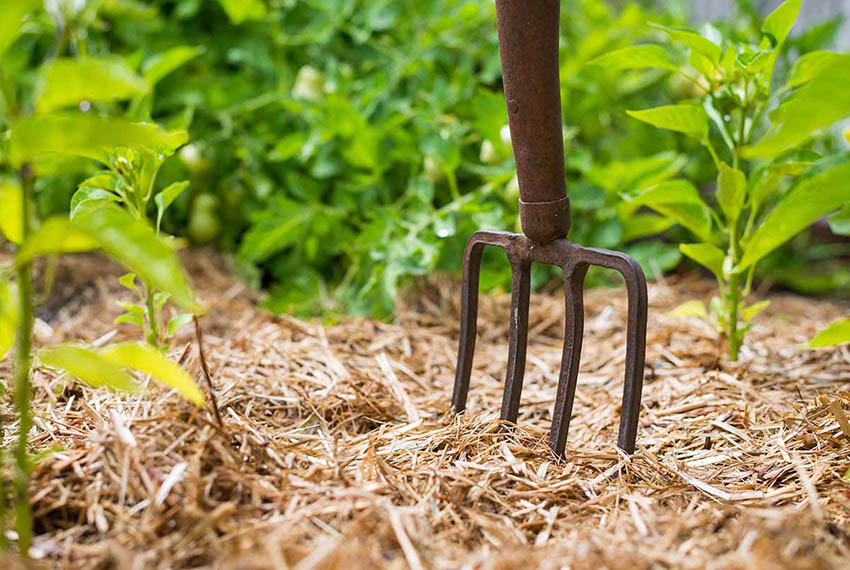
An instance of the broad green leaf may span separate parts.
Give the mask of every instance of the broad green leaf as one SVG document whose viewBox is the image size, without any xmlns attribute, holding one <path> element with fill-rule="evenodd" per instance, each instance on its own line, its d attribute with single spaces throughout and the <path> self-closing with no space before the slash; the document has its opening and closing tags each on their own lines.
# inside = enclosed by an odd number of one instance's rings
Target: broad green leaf
<svg viewBox="0 0 850 570">
<path fill-rule="evenodd" d="M 46 220 L 37 230 L 30 234 L 21 246 L 15 258 L 18 265 L 31 261 L 37 257 L 50 254 L 72 253 L 90 251 L 98 248 L 99 242 L 88 233 L 75 226 L 73 222 L 64 216 L 54 216 Z"/>
<path fill-rule="evenodd" d="M 829 226 L 833 233 L 840 235 L 850 235 L 850 203 L 843 205 L 843 208 L 828 218 Z"/>
<path fill-rule="evenodd" d="M 45 113 L 57 108 L 79 105 L 81 101 L 104 102 L 126 99 L 149 91 L 149 83 L 137 74 L 120 58 L 112 56 L 87 56 L 76 58 L 60 58 L 52 62 L 43 72 L 43 90 L 37 100 L 35 109 L 39 113 Z"/>
<path fill-rule="evenodd" d="M 82 212 L 92 208 L 96 208 L 104 204 L 112 202 L 119 202 L 121 198 L 113 193 L 101 188 L 90 187 L 81 187 L 76 191 L 72 197 L 70 207 L 70 217 L 72 220 Z"/>
<path fill-rule="evenodd" d="M 742 318 L 745 323 L 749 323 L 753 318 L 764 310 L 770 305 L 771 301 L 769 300 L 764 300 L 753 304 L 743 309 L 741 313 Z"/>
<path fill-rule="evenodd" d="M 717 190 L 716 197 L 721 208 L 730 224 L 734 224 L 738 219 L 746 198 L 747 188 L 747 182 L 745 174 L 741 171 L 729 166 L 725 163 L 721 162 L 717 182 Z"/>
<path fill-rule="evenodd" d="M 260 0 L 219 0 L 219 1 L 232 23 L 239 24 L 247 20 L 256 20 L 261 19 L 266 15 L 267 11 L 265 4 Z"/>
<path fill-rule="evenodd" d="M 179 313 L 167 321 L 166 333 L 169 337 L 179 330 L 179 329 L 193 321 L 194 315 L 187 313 Z"/>
<path fill-rule="evenodd" d="M 168 74 L 190 61 L 204 52 L 203 47 L 185 46 L 176 46 L 162 53 L 153 56 L 144 62 L 142 69 L 144 79 L 152 86 L 157 83 Z"/>
<path fill-rule="evenodd" d="M 189 185 L 189 181 L 179 181 L 171 184 L 156 195 L 154 199 L 157 209 L 156 230 L 159 232 L 163 215 L 167 209 L 180 194 L 182 194 Z"/>
<path fill-rule="evenodd" d="M 716 276 L 718 280 L 723 280 L 724 275 L 723 266 L 725 255 L 723 251 L 713 245 L 704 243 L 696 244 L 680 244 L 679 249 L 685 255 L 708 269 Z"/>
<path fill-rule="evenodd" d="M 821 71 L 797 91 L 792 98 L 781 104 L 774 115 L 779 123 L 755 145 L 744 149 L 746 157 L 771 157 L 804 141 L 815 131 L 828 127 L 850 114 L 850 90 L 843 78 L 850 77 L 850 54 L 842 54 L 824 65 Z"/>
<path fill-rule="evenodd" d="M 777 188 L 784 175 L 781 171 L 769 170 L 759 178 L 753 187 L 750 193 L 750 207 L 757 211 L 766 198 Z"/>
<path fill-rule="evenodd" d="M 786 86 L 790 88 L 797 87 L 809 81 L 824 71 L 832 63 L 837 59 L 840 59 L 842 54 L 824 50 L 817 50 L 802 55 L 795 63 L 790 73 Z"/>
<path fill-rule="evenodd" d="M 681 43 L 688 47 L 693 51 L 705 57 L 713 64 L 717 64 L 720 60 L 722 52 L 721 47 L 697 33 L 691 30 L 655 25 L 653 27 L 660 29 L 669 34 L 671 40 Z"/>
<path fill-rule="evenodd" d="M 10 152 L 12 160 L 17 164 L 47 155 L 58 154 L 81 156 L 98 160 L 105 160 L 105 153 L 120 147 L 137 148 L 153 148 L 164 147 L 173 150 L 185 143 L 189 137 L 186 131 L 166 132 L 154 124 L 144 123 L 133 123 L 122 119 L 98 117 L 90 114 L 76 113 L 58 113 L 21 119 L 12 124 L 10 138 Z"/>
<path fill-rule="evenodd" d="M 690 300 L 683 303 L 668 313 L 667 316 L 675 318 L 694 317 L 703 318 L 707 318 L 708 314 L 705 304 L 698 300 Z"/>
<path fill-rule="evenodd" d="M 157 350 L 149 346 L 131 342 L 115 343 L 103 349 L 101 355 L 117 366 L 128 368 L 149 374 L 163 384 L 174 389 L 189 401 L 200 407 L 205 407 L 204 397 L 197 385 L 185 370 L 176 363 L 167 358 Z"/>
<path fill-rule="evenodd" d="M 18 324 L 18 294 L 16 284 L 0 278 L 0 361 L 2 361 L 5 355 L 14 343 Z"/>
<path fill-rule="evenodd" d="M 193 312 L 199 310 L 192 287 L 173 249 L 146 224 L 115 205 L 107 204 L 100 208 L 85 212 L 75 219 L 74 226 L 97 241 L 101 249 L 121 262 L 155 290 L 170 293 L 175 303 L 185 310 Z"/>
<path fill-rule="evenodd" d="M 613 70 L 656 68 L 675 70 L 679 69 L 669 58 L 662 46 L 647 44 L 631 46 L 612 51 L 590 61 L 588 65 L 594 65 Z"/>
<path fill-rule="evenodd" d="M 22 240 L 23 202 L 23 195 L 20 185 L 17 181 L 9 179 L 0 180 L 0 212 L 0 233 L 9 241 L 16 244 L 20 244 Z"/>
<path fill-rule="evenodd" d="M 682 179 L 678 179 L 661 182 L 641 190 L 639 193 L 630 199 L 631 204 L 652 206 L 660 204 L 671 204 L 675 203 L 682 204 L 686 203 L 704 205 L 704 203 L 695 186 L 689 181 Z"/>
<path fill-rule="evenodd" d="M 662 233 L 674 225 L 675 222 L 669 218 L 652 214 L 634 214 L 622 221 L 622 241 L 627 242 L 648 236 Z"/>
<path fill-rule="evenodd" d="M 675 203 L 671 204 L 653 204 L 650 207 L 659 213 L 671 219 L 689 230 L 693 233 L 701 240 L 708 242 L 713 241 L 711 233 L 712 224 L 711 215 L 708 207 L 703 204 L 685 203 Z"/>
<path fill-rule="evenodd" d="M 850 318 L 845 318 L 832 323 L 815 335 L 810 341 L 808 345 L 810 348 L 829 347 L 847 343 L 850 342 Z"/>
<path fill-rule="evenodd" d="M 697 105 L 681 104 L 677 105 L 664 106 L 643 110 L 634 110 L 626 111 L 629 116 L 657 127 L 683 133 L 703 141 L 708 136 L 708 116 L 703 108 Z"/>
<path fill-rule="evenodd" d="M 850 200 L 850 162 L 831 169 L 805 180 L 788 192 L 779 204 L 774 208 L 745 245 L 744 254 L 739 265 L 741 271 L 758 261 L 773 250 L 813 223 L 822 216 L 842 206 Z"/>
<path fill-rule="evenodd" d="M 761 30 L 772 38 L 773 47 L 777 47 L 785 41 L 799 14 L 802 0 L 787 0 L 765 18 L 765 20 Z"/>
<path fill-rule="evenodd" d="M 57 345 L 39 351 L 38 358 L 43 364 L 64 370 L 76 378 L 93 387 L 106 387 L 111 389 L 132 392 L 136 392 L 140 389 L 127 372 L 110 360 L 99 353 L 79 345 L 70 343 Z"/>
<path fill-rule="evenodd" d="M 3 0 L 0 4 L 0 56 L 2 56 L 10 45 L 16 40 L 20 33 L 23 20 L 28 13 L 37 9 L 43 4 L 43 0 Z"/>
</svg>

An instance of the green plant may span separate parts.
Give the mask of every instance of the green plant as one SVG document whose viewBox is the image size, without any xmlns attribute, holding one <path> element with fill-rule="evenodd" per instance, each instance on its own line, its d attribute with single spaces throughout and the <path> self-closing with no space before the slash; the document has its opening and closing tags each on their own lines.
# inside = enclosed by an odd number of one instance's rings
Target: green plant
<svg viewBox="0 0 850 570">
<path fill-rule="evenodd" d="M 41 257 L 101 249 L 135 272 L 152 288 L 169 295 L 179 307 L 192 312 L 199 310 L 193 291 L 170 243 L 162 238 L 142 219 L 110 203 L 94 208 L 81 207 L 72 220 L 65 216 L 54 216 L 41 220 L 34 210 L 36 199 L 36 176 L 40 170 L 50 170 L 57 160 L 72 157 L 104 161 L 127 152 L 144 154 L 174 148 L 185 141 L 185 134 L 168 132 L 156 126 L 92 113 L 62 111 L 62 107 L 108 103 L 135 95 L 143 95 L 147 85 L 125 69 L 122 63 L 108 58 L 60 58 L 54 53 L 40 66 L 38 87 L 27 89 L 26 74 L 6 73 L 6 58 L 0 60 L 0 93 L 2 97 L 2 133 L 6 142 L 0 153 L 2 165 L 17 172 L 17 178 L 5 177 L 0 182 L 0 231 L 17 248 L 11 266 L 0 268 L 0 356 L 4 356 L 14 343 L 14 405 L 18 418 L 18 438 L 12 465 L 7 466 L 5 450 L 1 450 L 0 469 L 14 471 L 13 500 L 19 553 L 26 557 L 31 542 L 32 520 L 28 491 L 32 459 L 27 446 L 32 424 L 30 373 L 33 360 L 32 347 L 33 314 L 35 299 L 32 266 Z M 204 406 L 204 398 L 194 381 L 182 368 L 151 347 L 126 341 L 95 350 L 71 343 L 44 348 L 35 355 L 41 365 L 56 367 L 91 385 L 131 391 L 140 388 L 126 370 L 137 370 L 163 382 L 197 405 Z M 17 0 L 0 4 L 0 57 L 16 42 L 26 23 L 38 18 L 38 1 Z M 6 512 L 0 510 L 0 536 L 5 537 Z M 0 505 L 6 509 L 5 481 L 0 491 Z M 90 195 L 80 202 L 111 199 Z"/>
<path fill-rule="evenodd" d="M 624 197 L 633 213 L 645 205 L 688 229 L 700 241 L 679 245 L 682 253 L 710 270 L 717 279 L 721 294 L 713 299 L 709 309 L 694 302 L 679 310 L 710 318 L 729 342 L 729 357 L 736 361 L 751 319 L 768 305 L 765 301 L 747 305 L 756 263 L 822 216 L 850 202 L 850 166 L 846 151 L 822 157 L 807 142 L 813 134 L 850 114 L 850 55 L 823 51 L 810 52 L 797 61 L 783 86 L 773 87 L 774 70 L 783 45 L 799 13 L 802 0 L 787 0 L 764 20 L 760 37 L 754 44 L 721 37 L 710 27 L 710 38 L 688 29 L 658 27 L 674 44 L 690 50 L 685 64 L 659 44 L 636 45 L 603 55 L 595 63 L 608 68 L 662 68 L 678 74 L 694 85 L 694 99 L 683 103 L 627 112 L 631 117 L 660 128 L 682 133 L 705 145 L 717 170 L 714 207 L 709 206 L 694 186 L 685 180 L 661 182 Z"/>
<path fill-rule="evenodd" d="M 165 54 L 195 54 L 155 83 L 155 93 L 138 110 L 190 131 L 192 142 L 163 163 L 158 178 L 164 186 L 187 178 L 192 183 L 162 218 L 163 230 L 234 252 L 238 268 L 270 290 L 266 305 L 274 310 L 312 313 L 325 310 L 384 315 L 392 313 L 398 290 L 415 276 L 438 270 L 457 272 L 466 235 L 482 226 L 516 230 L 516 202 L 510 144 L 502 134 L 506 120 L 496 39 L 495 12 L 490 0 L 330 0 L 326 2 L 251 2 L 252 9 L 240 9 L 241 2 L 154 1 L 123 11 L 113 2 L 88 3 L 80 10 L 67 9 L 60 15 L 70 48 L 96 58 L 122 56 L 126 65 L 147 80 L 147 66 Z M 627 45 L 641 35 L 648 17 L 674 24 L 681 16 L 651 6 L 652 2 L 625 2 L 615 8 L 601 0 L 567 0 L 563 9 L 562 91 L 576 239 L 590 245 L 616 247 L 636 236 L 618 214 L 619 196 L 593 183 L 581 183 L 589 173 L 649 151 L 656 153 L 688 150 L 690 142 L 663 140 L 649 127 L 628 127 L 612 121 L 612 108 L 653 104 L 666 90 L 661 73 L 608 73 L 586 62 L 604 51 Z M 39 207 L 47 213 L 66 210 L 69 190 L 82 174 L 65 166 L 40 177 Z M 646 241 L 633 246 L 646 259 L 666 260 L 662 269 L 677 261 L 679 251 L 667 244 Z M 485 263 L 484 287 L 506 286 L 510 278 L 502 263 Z M 34 53 L 46 48 L 52 28 L 46 25 L 42 33 L 32 31 L 18 43 Z M 9 63 L 26 70 L 31 62 L 22 58 Z M 118 112 L 132 111 L 131 105 L 109 104 Z M 550 276 L 536 273 L 536 284 Z"/>
</svg>

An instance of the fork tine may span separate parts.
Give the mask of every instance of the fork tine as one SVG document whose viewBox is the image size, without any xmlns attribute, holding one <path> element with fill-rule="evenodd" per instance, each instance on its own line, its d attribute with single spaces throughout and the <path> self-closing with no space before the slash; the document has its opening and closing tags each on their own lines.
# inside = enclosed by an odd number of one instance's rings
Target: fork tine
<svg viewBox="0 0 850 570">
<path fill-rule="evenodd" d="M 476 339 L 480 267 L 484 244 L 473 235 L 470 239 L 464 253 L 461 298 L 461 318 L 459 338 L 458 361 L 452 400 L 452 405 L 456 414 L 464 411 L 466 407 Z"/>
<path fill-rule="evenodd" d="M 643 272 L 637 262 L 630 258 L 618 270 L 623 276 L 627 287 L 628 311 L 627 339 L 624 388 L 618 439 L 618 446 L 629 454 L 634 453 L 640 408 L 645 361 L 647 317 L 648 305 L 646 280 Z"/>
<path fill-rule="evenodd" d="M 584 318 L 583 307 L 583 293 L 584 279 L 589 266 L 583 264 L 571 267 L 564 267 L 565 319 L 565 333 L 561 366 L 550 434 L 550 446 L 557 457 L 563 457 L 568 436 L 575 394 L 582 347 Z"/>
<path fill-rule="evenodd" d="M 501 413 L 501 419 L 514 424 L 517 420 L 525 368 L 527 344 L 530 289 L 530 262 L 522 258 L 513 258 L 509 256 L 512 274 L 511 304 L 509 338 L 509 350 Z"/>
</svg>

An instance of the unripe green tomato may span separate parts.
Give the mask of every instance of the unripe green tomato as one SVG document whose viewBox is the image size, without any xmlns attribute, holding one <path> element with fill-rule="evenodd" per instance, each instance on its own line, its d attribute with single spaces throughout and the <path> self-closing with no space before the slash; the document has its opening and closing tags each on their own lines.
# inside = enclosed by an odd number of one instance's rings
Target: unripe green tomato
<svg viewBox="0 0 850 570">
<path fill-rule="evenodd" d="M 501 127 L 500 132 L 500 138 L 502 142 L 505 146 L 510 146 L 512 141 L 510 132 L 510 128 L 508 124 L 506 124 Z"/>
<path fill-rule="evenodd" d="M 291 94 L 295 98 L 300 98 L 309 100 L 313 102 L 319 102 L 323 99 L 324 93 L 324 79 L 321 73 L 311 66 L 305 65 L 298 70 Z"/>
<path fill-rule="evenodd" d="M 489 139 L 485 139 L 481 145 L 479 157 L 481 162 L 485 164 L 495 164 L 499 162 L 499 157 L 494 145 Z"/>
<path fill-rule="evenodd" d="M 197 243 L 208 243 L 217 237 L 221 230 L 221 223 L 215 211 L 218 205 L 218 200 L 215 196 L 208 194 L 201 194 L 194 200 L 191 211 L 188 230 L 191 238 Z"/>
<path fill-rule="evenodd" d="M 507 183 L 505 189 L 505 194 L 507 199 L 509 203 L 514 203 L 518 201 L 520 196 L 519 191 L 519 186 L 518 179 L 515 174 Z"/>
<path fill-rule="evenodd" d="M 425 156 L 423 163 L 423 168 L 426 179 L 433 183 L 439 182 L 445 179 L 445 174 L 435 159 L 429 156 Z"/>
</svg>

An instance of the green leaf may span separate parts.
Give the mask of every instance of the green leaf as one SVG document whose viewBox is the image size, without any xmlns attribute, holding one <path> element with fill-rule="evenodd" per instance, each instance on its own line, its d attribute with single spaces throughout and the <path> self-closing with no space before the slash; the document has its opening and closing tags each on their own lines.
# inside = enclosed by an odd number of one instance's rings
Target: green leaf
<svg viewBox="0 0 850 570">
<path fill-rule="evenodd" d="M 662 233 L 674 225 L 675 222 L 669 218 L 652 214 L 634 214 L 623 220 L 622 221 L 622 240 L 624 243 L 645 237 Z"/>
<path fill-rule="evenodd" d="M 850 77 L 850 54 L 843 54 L 824 64 L 819 73 L 797 91 L 793 97 L 780 105 L 775 111 L 773 116 L 779 121 L 758 143 L 744 149 L 744 156 L 749 157 L 771 157 L 804 141 L 815 131 L 831 126 L 850 113 L 850 90 L 843 78 Z"/>
<path fill-rule="evenodd" d="M 269 153 L 267 158 L 273 162 L 283 162 L 297 155 L 304 147 L 307 141 L 307 134 L 302 131 L 295 131 L 282 137 L 275 145 Z"/>
<path fill-rule="evenodd" d="M 611 70 L 658 68 L 666 69 L 675 71 L 679 68 L 670 60 L 666 52 L 661 46 L 647 44 L 626 47 L 605 54 L 590 61 L 589 65 L 599 66 Z"/>
<path fill-rule="evenodd" d="M 140 371 L 149 374 L 163 384 L 174 389 L 185 398 L 199 407 L 205 407 L 204 397 L 199 388 L 186 371 L 176 363 L 168 359 L 157 350 L 149 346 L 131 342 L 113 344 L 100 351 L 103 356 L 115 365 Z"/>
<path fill-rule="evenodd" d="M 232 23 L 239 24 L 247 20 L 257 20 L 261 19 L 266 15 L 267 11 L 265 4 L 260 0 L 219 0 L 219 1 Z"/>
<path fill-rule="evenodd" d="M 668 317 L 679 318 L 690 317 L 707 318 L 708 314 L 707 309 L 704 303 L 698 300 L 690 300 L 683 303 L 671 311 L 667 315 Z"/>
<path fill-rule="evenodd" d="M 773 38 L 774 48 L 779 46 L 785 41 L 799 14 L 802 0 L 787 0 L 765 18 L 762 28 L 763 32 Z"/>
<path fill-rule="evenodd" d="M 832 232 L 838 235 L 850 235 L 850 203 L 843 205 L 843 208 L 828 218 L 829 225 Z"/>
<path fill-rule="evenodd" d="M 671 40 L 681 43 L 690 48 L 692 51 L 697 53 L 708 59 L 713 64 L 717 64 L 720 60 L 722 52 L 721 47 L 691 30 L 680 28 L 675 28 L 656 25 L 652 26 L 664 31 L 669 34 Z"/>
<path fill-rule="evenodd" d="M 159 232 L 163 216 L 168 207 L 172 204 L 175 199 L 187 189 L 189 185 L 189 181 L 179 181 L 171 184 L 156 195 L 154 199 L 157 209 L 156 230 Z"/>
<path fill-rule="evenodd" d="M 741 313 L 743 319 L 745 323 L 749 323 L 753 318 L 764 310 L 770 305 L 771 301 L 769 300 L 764 300 L 753 304 L 743 309 Z"/>
<path fill-rule="evenodd" d="M 805 180 L 786 194 L 782 201 L 773 209 L 745 245 L 744 254 L 739 265 L 739 270 L 743 270 L 761 259 L 773 250 L 810 225 L 822 216 L 850 201 L 850 162 L 828 170 Z"/>
<path fill-rule="evenodd" d="M 786 87 L 790 88 L 794 88 L 806 83 L 820 74 L 843 55 L 834 52 L 823 50 L 817 50 L 802 55 L 795 63 L 789 75 Z"/>
<path fill-rule="evenodd" d="M 0 278 L 0 361 L 2 361 L 5 355 L 14 343 L 18 324 L 18 292 L 16 284 Z"/>
<path fill-rule="evenodd" d="M 145 329 L 145 324 L 146 320 L 145 315 L 145 308 L 137 304 L 121 302 L 115 303 L 126 312 L 114 320 L 114 324 L 118 324 L 127 323 L 136 325 L 141 329 Z"/>
<path fill-rule="evenodd" d="M 810 348 L 831 347 L 850 342 L 850 317 L 833 322 L 821 331 L 816 334 L 810 341 L 808 345 Z"/>
<path fill-rule="evenodd" d="M 745 174 L 741 171 L 735 168 L 729 166 L 725 163 L 721 162 L 717 182 L 717 190 L 716 197 L 721 208 L 730 224 L 736 223 L 743 207 L 747 192 L 747 182 Z"/>
<path fill-rule="evenodd" d="M 98 117 L 90 114 L 76 113 L 58 113 L 21 119 L 11 125 L 10 144 L 10 154 L 13 161 L 18 165 L 25 161 L 54 154 L 81 156 L 104 161 L 106 153 L 120 147 L 135 148 L 164 148 L 174 150 L 189 140 L 186 131 L 166 132 L 154 124 L 130 122 L 122 119 Z"/>
<path fill-rule="evenodd" d="M 46 220 L 39 229 L 29 235 L 17 253 L 15 260 L 18 265 L 31 261 L 37 257 L 50 254 L 72 253 L 90 251 L 98 248 L 99 242 L 86 232 L 76 227 L 72 221 L 63 216 L 54 216 Z"/>
<path fill-rule="evenodd" d="M 654 210 L 686 228 L 701 240 L 708 242 L 713 241 L 711 233 L 712 225 L 712 221 L 710 212 L 707 206 L 698 204 L 686 203 L 678 203 L 676 204 L 656 204 L 649 206 Z"/>
<path fill-rule="evenodd" d="M 145 61 L 142 67 L 143 76 L 149 85 L 153 86 L 170 73 L 190 61 L 204 52 L 204 47 L 184 46 L 176 46 L 162 53 L 153 56 Z"/>
<path fill-rule="evenodd" d="M 717 279 L 722 281 L 724 276 L 723 265 L 725 255 L 723 251 L 713 245 L 704 243 L 696 244 L 680 244 L 679 249 L 685 255 L 708 269 L 715 275 Z"/>
<path fill-rule="evenodd" d="M 167 324 L 166 331 L 167 336 L 171 336 L 181 328 L 193 321 L 194 315 L 187 313 L 180 313 L 170 318 Z"/>
<path fill-rule="evenodd" d="M 700 106 L 687 104 L 664 106 L 643 110 L 632 110 L 626 111 L 629 116 L 657 127 L 687 134 L 699 140 L 705 140 L 708 134 L 708 117 L 704 109 Z"/>
<path fill-rule="evenodd" d="M 106 387 L 111 389 L 132 392 L 137 392 L 140 388 L 127 373 L 109 359 L 98 353 L 79 345 L 73 344 L 61 344 L 41 350 L 38 354 L 38 358 L 43 364 L 64 370 L 85 383 L 93 387 Z"/>
<path fill-rule="evenodd" d="M 660 204 L 685 203 L 705 205 L 695 186 L 689 181 L 682 179 L 676 179 L 662 182 L 643 189 L 636 195 L 629 200 L 632 205 L 645 205 L 652 206 Z"/>
<path fill-rule="evenodd" d="M 96 208 L 104 204 L 112 202 L 119 202 L 121 199 L 113 193 L 101 188 L 87 187 L 80 187 L 72 197 L 70 207 L 70 217 L 72 220 L 82 212 L 92 208 Z"/>
<path fill-rule="evenodd" d="M 40 8 L 43 3 L 43 0 L 3 0 L 0 4 L 0 56 L 2 56 L 8 48 L 18 37 L 21 30 L 24 17 L 30 12 Z"/>
<path fill-rule="evenodd" d="M 175 303 L 185 310 L 194 312 L 200 309 L 195 297 L 192 287 L 173 249 L 146 224 L 125 211 L 110 203 L 101 208 L 86 212 L 75 219 L 74 226 L 97 241 L 101 249 L 121 262 L 155 290 L 170 293 Z"/>
<path fill-rule="evenodd" d="M 79 105 L 81 101 L 106 102 L 127 99 L 149 91 L 149 82 L 136 74 L 121 58 L 113 56 L 86 56 L 77 58 L 59 58 L 52 62 L 42 73 L 43 89 L 36 103 L 36 112 L 43 113 L 62 107 Z"/>
<path fill-rule="evenodd" d="M 2 210 L 0 210 L 0 233 L 9 241 L 16 244 L 20 244 L 22 240 L 23 202 L 23 195 L 19 182 L 9 179 L 0 180 L 0 205 L 2 205 Z"/>
<path fill-rule="evenodd" d="M 118 278 L 119 284 L 131 291 L 138 293 L 139 291 L 137 286 L 135 282 L 136 276 L 134 273 L 127 273 Z"/>
</svg>

